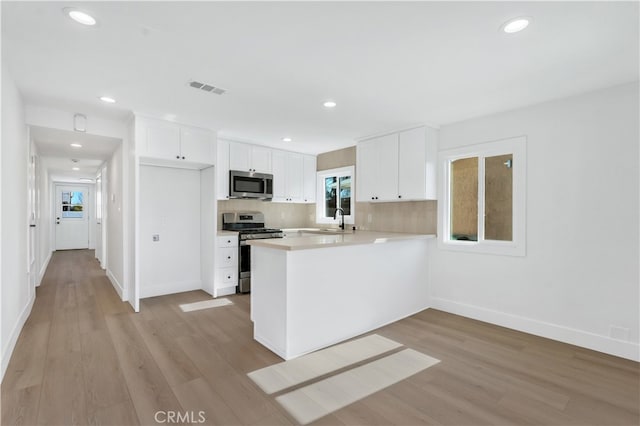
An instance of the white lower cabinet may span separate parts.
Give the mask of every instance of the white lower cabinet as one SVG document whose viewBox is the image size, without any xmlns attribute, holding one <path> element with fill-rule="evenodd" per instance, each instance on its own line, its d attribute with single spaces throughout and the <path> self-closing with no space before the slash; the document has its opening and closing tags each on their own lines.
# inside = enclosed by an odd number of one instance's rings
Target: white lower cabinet
<svg viewBox="0 0 640 426">
<path fill-rule="evenodd" d="M 235 293 L 238 282 L 238 238 L 237 234 L 229 233 L 219 234 L 217 238 L 216 257 L 216 265 L 214 283 L 214 297 L 218 297 Z"/>
</svg>

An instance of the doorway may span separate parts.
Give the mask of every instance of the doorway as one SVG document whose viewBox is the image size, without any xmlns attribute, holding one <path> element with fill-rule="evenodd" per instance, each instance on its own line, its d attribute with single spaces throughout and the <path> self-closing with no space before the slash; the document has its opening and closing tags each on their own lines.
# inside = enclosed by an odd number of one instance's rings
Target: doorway
<svg viewBox="0 0 640 426">
<path fill-rule="evenodd" d="M 85 249 L 89 248 L 89 219 L 91 203 L 89 201 L 90 192 L 88 186 L 82 185 L 55 185 L 56 191 L 54 213 L 55 211 L 55 250 Z"/>
</svg>

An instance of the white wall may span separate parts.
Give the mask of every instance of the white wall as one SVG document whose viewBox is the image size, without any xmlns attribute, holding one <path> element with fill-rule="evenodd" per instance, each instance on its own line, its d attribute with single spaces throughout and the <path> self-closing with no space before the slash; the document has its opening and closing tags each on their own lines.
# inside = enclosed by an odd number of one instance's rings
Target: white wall
<svg viewBox="0 0 640 426">
<path fill-rule="evenodd" d="M 108 193 L 105 197 L 107 216 L 106 220 L 108 233 L 107 242 L 107 275 L 118 292 L 121 298 L 126 298 L 124 292 L 124 266 L 123 251 L 124 247 L 123 232 L 123 178 L 123 146 L 121 145 L 114 153 L 108 163 L 108 169 L 107 173 L 108 183 Z"/>
<path fill-rule="evenodd" d="M 2 65 L 2 89 L 1 102 L 2 108 L 1 151 L 1 193 L 3 199 L 0 224 L 2 265 L 0 286 L 1 304 L 1 329 L 0 333 L 1 351 L 1 374 L 3 378 L 11 355 L 20 332 L 30 312 L 35 294 L 34 289 L 29 286 L 27 272 L 27 168 L 29 143 L 25 123 L 23 102 L 15 84 L 4 63 Z"/>
<path fill-rule="evenodd" d="M 433 307 L 632 359 L 639 360 L 639 171 L 639 125 L 638 84 L 634 83 L 459 123 L 443 126 L 440 132 L 440 150 L 448 149 L 465 145 L 523 135 L 528 137 L 527 216 L 527 257 L 516 257 L 462 253 L 436 249 L 432 259 L 431 292 Z M 612 333 L 610 325 L 628 329 L 628 335 Z"/>
<path fill-rule="evenodd" d="M 150 166 L 140 166 L 140 203 L 139 207 L 140 239 L 139 261 L 140 275 L 140 297 L 147 297 L 198 289 L 202 288 L 200 260 L 200 171 Z M 154 233 L 160 236 L 158 243 L 151 240 Z"/>
<path fill-rule="evenodd" d="M 51 236 L 51 225 L 53 221 L 52 204 L 50 201 L 51 185 L 47 168 L 46 161 L 40 158 L 38 170 L 37 195 L 38 199 L 37 220 L 36 226 L 38 238 L 37 270 L 38 274 L 37 283 L 39 286 L 43 277 L 52 253 Z"/>
</svg>

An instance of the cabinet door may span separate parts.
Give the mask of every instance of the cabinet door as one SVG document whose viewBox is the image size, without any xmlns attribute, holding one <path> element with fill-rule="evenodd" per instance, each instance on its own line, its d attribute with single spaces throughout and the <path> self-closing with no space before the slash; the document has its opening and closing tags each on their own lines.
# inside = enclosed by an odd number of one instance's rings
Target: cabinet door
<svg viewBox="0 0 640 426">
<path fill-rule="evenodd" d="M 376 170 L 377 176 L 377 181 L 376 188 L 374 189 L 376 201 L 396 201 L 398 197 L 398 133 L 381 137 L 375 140 L 377 159 L 377 166 Z"/>
<path fill-rule="evenodd" d="M 262 173 L 272 173 L 272 149 L 264 147 L 252 145 L 251 148 L 251 167 L 254 171 Z"/>
<path fill-rule="evenodd" d="M 273 197 L 272 201 L 277 202 L 286 202 L 288 197 L 287 190 L 287 174 L 286 169 L 287 163 L 286 152 L 273 149 L 272 154 L 273 189 Z"/>
<path fill-rule="evenodd" d="M 400 132 L 399 137 L 399 155 L 398 160 L 399 170 L 398 195 L 400 199 L 411 200 L 422 200 L 426 199 L 426 158 L 425 127 Z"/>
<path fill-rule="evenodd" d="M 217 149 L 217 170 L 216 168 L 217 176 L 217 200 L 225 200 L 229 199 L 229 142 L 224 140 L 218 139 L 216 143 Z"/>
<path fill-rule="evenodd" d="M 229 142 L 229 164 L 230 170 L 250 171 L 251 167 L 251 146 L 247 144 L 234 142 Z"/>
<path fill-rule="evenodd" d="M 154 158 L 178 160 L 180 156 L 180 128 L 177 124 L 155 120 L 147 120 L 146 143 L 146 156 Z"/>
<path fill-rule="evenodd" d="M 357 148 L 356 173 L 357 177 L 356 182 L 356 200 L 361 202 L 374 201 L 375 197 L 374 191 L 377 184 L 377 176 L 376 172 L 377 162 L 377 150 L 375 140 L 368 140 L 357 143 Z"/>
<path fill-rule="evenodd" d="M 180 155 L 183 160 L 193 162 L 205 164 L 214 164 L 214 144 L 213 135 L 211 131 L 196 128 L 182 127 L 181 129 L 180 142 Z"/>
<path fill-rule="evenodd" d="M 311 155 L 303 155 L 303 186 L 304 184 L 303 193 L 303 202 L 308 203 L 316 203 L 316 180 L 317 170 L 316 157 Z"/>
<path fill-rule="evenodd" d="M 303 182 L 304 176 L 304 170 L 303 155 L 295 153 L 288 153 L 287 156 L 286 179 L 287 187 L 287 194 L 289 201 L 296 202 L 303 202 L 303 190 L 304 186 Z"/>
</svg>

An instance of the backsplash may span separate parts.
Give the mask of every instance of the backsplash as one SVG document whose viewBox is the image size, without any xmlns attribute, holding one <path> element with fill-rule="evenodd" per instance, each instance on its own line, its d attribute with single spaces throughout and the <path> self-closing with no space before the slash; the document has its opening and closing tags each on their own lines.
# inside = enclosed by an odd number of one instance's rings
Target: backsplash
<svg viewBox="0 0 640 426">
<path fill-rule="evenodd" d="M 433 200 L 427 201 L 410 201 L 400 202 L 378 203 L 356 202 L 356 227 L 363 230 L 435 234 L 437 229 L 437 201 Z"/>
<path fill-rule="evenodd" d="M 222 229 L 222 213 L 229 212 L 252 211 L 259 211 L 264 213 L 266 226 L 272 228 L 299 228 L 310 227 L 315 221 L 315 204 L 276 203 L 265 201 L 246 199 L 233 199 L 229 200 L 218 201 L 218 229 Z"/>
</svg>

